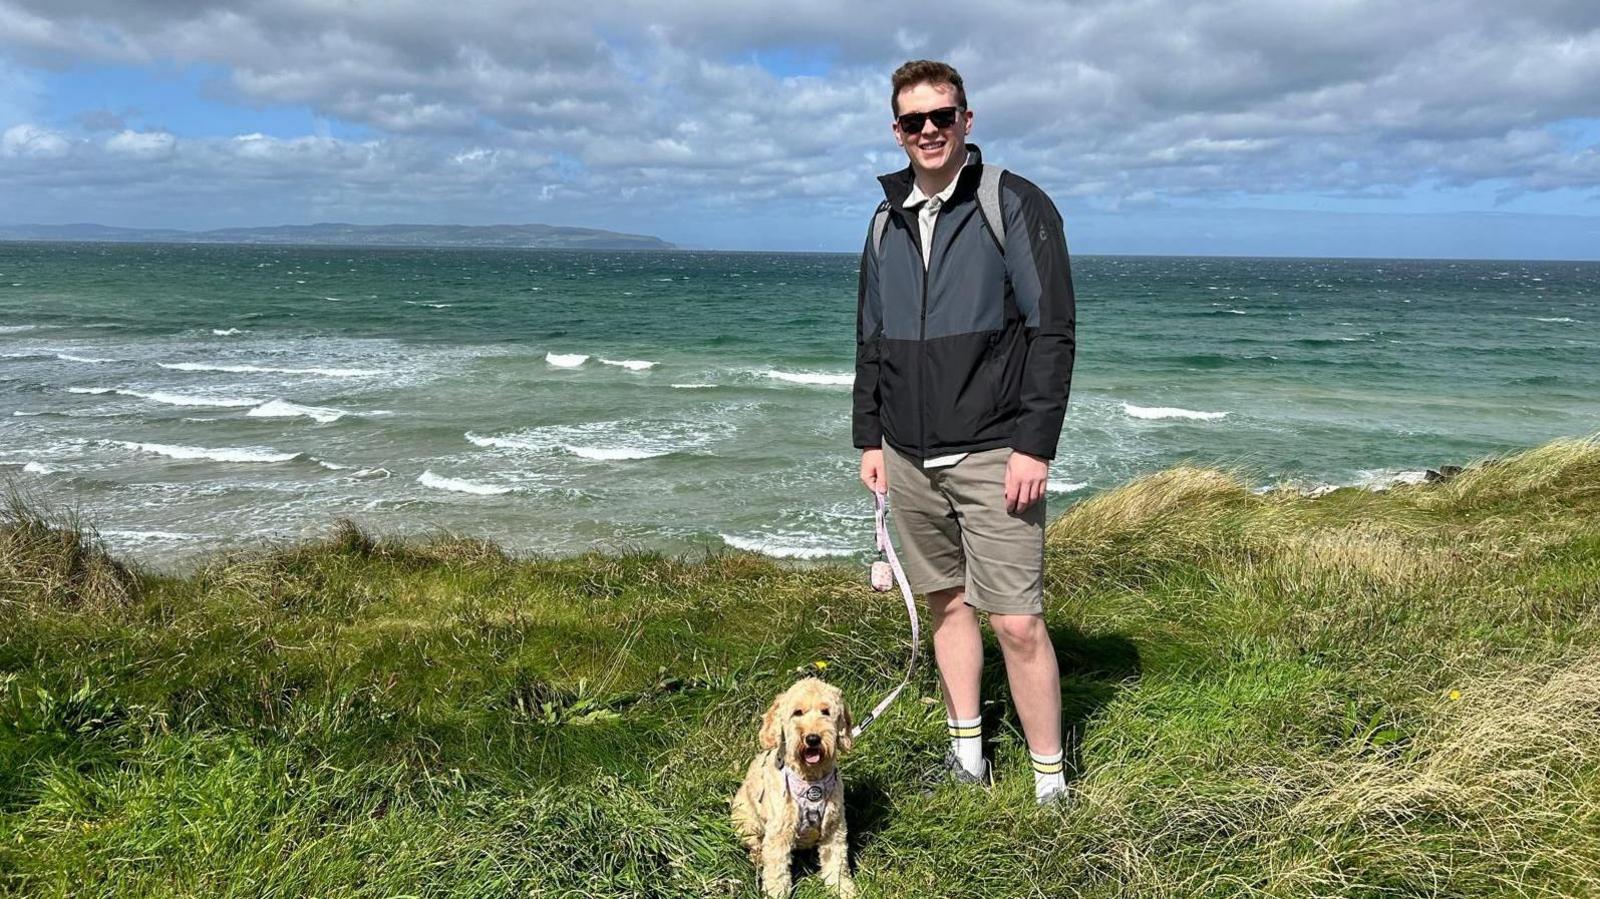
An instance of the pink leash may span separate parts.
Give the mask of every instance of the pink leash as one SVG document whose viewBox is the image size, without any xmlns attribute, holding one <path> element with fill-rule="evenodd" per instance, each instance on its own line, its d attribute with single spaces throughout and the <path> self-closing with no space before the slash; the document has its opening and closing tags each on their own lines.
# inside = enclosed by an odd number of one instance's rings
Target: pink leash
<svg viewBox="0 0 1600 899">
<path fill-rule="evenodd" d="M 911 628 L 912 642 L 911 655 L 904 679 L 877 704 L 851 731 L 851 737 L 858 736 L 889 707 L 909 683 L 915 670 L 920 648 L 920 624 L 912 592 L 888 533 L 886 525 L 888 505 L 885 493 L 875 491 L 875 523 L 877 547 L 881 555 L 887 558 L 887 563 L 881 560 L 872 565 L 872 585 L 874 590 L 885 592 L 898 585 L 905 602 Z"/>
</svg>

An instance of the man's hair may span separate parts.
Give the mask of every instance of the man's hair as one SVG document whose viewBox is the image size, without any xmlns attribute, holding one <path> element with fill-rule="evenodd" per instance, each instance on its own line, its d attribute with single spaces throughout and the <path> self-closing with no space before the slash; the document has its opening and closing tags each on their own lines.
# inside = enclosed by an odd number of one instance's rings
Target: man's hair
<svg viewBox="0 0 1600 899">
<path fill-rule="evenodd" d="M 937 84 L 948 84 L 954 88 L 957 104 L 966 109 L 967 103 L 963 81 L 956 69 L 944 62 L 924 59 L 908 61 L 895 70 L 892 76 L 891 108 L 895 115 L 899 115 L 898 104 L 898 94 L 904 90 L 922 83 Z"/>
</svg>

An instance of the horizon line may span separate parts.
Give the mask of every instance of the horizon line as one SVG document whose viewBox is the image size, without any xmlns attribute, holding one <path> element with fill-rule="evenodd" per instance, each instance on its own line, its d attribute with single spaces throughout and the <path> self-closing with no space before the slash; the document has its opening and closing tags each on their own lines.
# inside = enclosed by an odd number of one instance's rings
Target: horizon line
<svg viewBox="0 0 1600 899">
<path fill-rule="evenodd" d="M 0 245 L 68 245 L 85 244 L 153 247 L 158 246 L 266 247 L 302 249 L 385 250 L 454 250 L 484 252 L 689 253 L 711 253 L 753 255 L 814 255 L 859 256 L 859 250 L 743 249 L 673 245 L 668 247 L 619 247 L 615 248 L 508 246 L 472 246 L 456 244 L 397 244 L 319 243 L 244 241 L 128 240 L 85 238 L 0 238 Z M 1473 262 L 1600 264 L 1600 258 L 1439 256 L 1315 255 L 1280 253 L 1167 253 L 1102 251 L 1098 252 L 1072 252 L 1073 258 L 1196 259 L 1260 259 L 1316 261 Z M 179 229 L 125 229 L 130 230 L 164 230 L 203 234 Z M 0 225 L 0 228 L 29 227 L 25 225 Z M 549 226 L 604 231 L 576 226 Z M 652 235 L 624 235 L 644 236 L 670 243 Z M 434 227 L 494 227 L 490 226 L 443 226 Z M 281 226 L 238 226 L 264 228 Z M 232 227 L 212 230 L 238 230 Z M 401 225 L 417 223 L 389 223 Z"/>
</svg>

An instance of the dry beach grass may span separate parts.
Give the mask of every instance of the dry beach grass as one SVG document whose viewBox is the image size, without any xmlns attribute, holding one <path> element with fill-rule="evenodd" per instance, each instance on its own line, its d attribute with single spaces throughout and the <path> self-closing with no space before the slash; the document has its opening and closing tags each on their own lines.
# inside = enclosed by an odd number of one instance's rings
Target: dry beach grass
<svg viewBox="0 0 1600 899">
<path fill-rule="evenodd" d="M 787 566 L 740 553 L 689 559 L 643 554 L 519 560 L 471 538 L 399 544 L 341 522 L 326 540 L 219 559 L 185 577 L 130 570 L 105 554 L 88 524 L 14 503 L 0 523 L 0 894 L 27 896 L 755 896 L 752 873 L 725 814 L 767 698 L 817 661 L 860 708 L 893 683 L 906 654 L 898 600 L 869 593 L 854 566 Z M 1178 467 L 1079 503 L 1051 527 L 1048 554 L 1050 613 L 1075 740 L 1075 805 L 1062 812 L 1034 808 L 1026 756 L 996 667 L 986 708 L 1000 782 L 992 793 L 925 789 L 922 774 L 941 754 L 943 721 L 929 670 L 845 761 L 858 883 L 865 896 L 1574 897 L 1600 895 L 1600 442 L 1563 441 L 1470 469 L 1444 484 L 1304 497 L 1291 490 L 1256 495 L 1229 472 Z M 816 878 L 800 878 L 797 896 L 825 895 Z"/>
</svg>

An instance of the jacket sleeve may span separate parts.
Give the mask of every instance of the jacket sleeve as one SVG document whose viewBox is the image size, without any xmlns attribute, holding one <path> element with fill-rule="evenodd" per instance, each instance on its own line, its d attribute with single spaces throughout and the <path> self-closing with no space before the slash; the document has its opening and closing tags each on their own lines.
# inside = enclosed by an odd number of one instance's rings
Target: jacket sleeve
<svg viewBox="0 0 1600 899">
<path fill-rule="evenodd" d="M 1065 414 L 1075 356 L 1075 299 L 1062 220 L 1053 203 L 1039 188 L 1017 177 L 1011 191 L 1002 191 L 1006 221 L 1006 253 L 1015 299 L 1024 318 L 1027 346 L 1022 375 L 1019 412 L 1011 448 L 1046 459 L 1054 458 Z"/>
<path fill-rule="evenodd" d="M 852 411 L 852 440 L 855 447 L 864 449 L 881 447 L 881 429 L 879 409 L 879 360 L 882 317 L 877 274 L 878 263 L 870 229 L 863 249 L 859 272 L 856 338 L 856 359 Z"/>
</svg>

